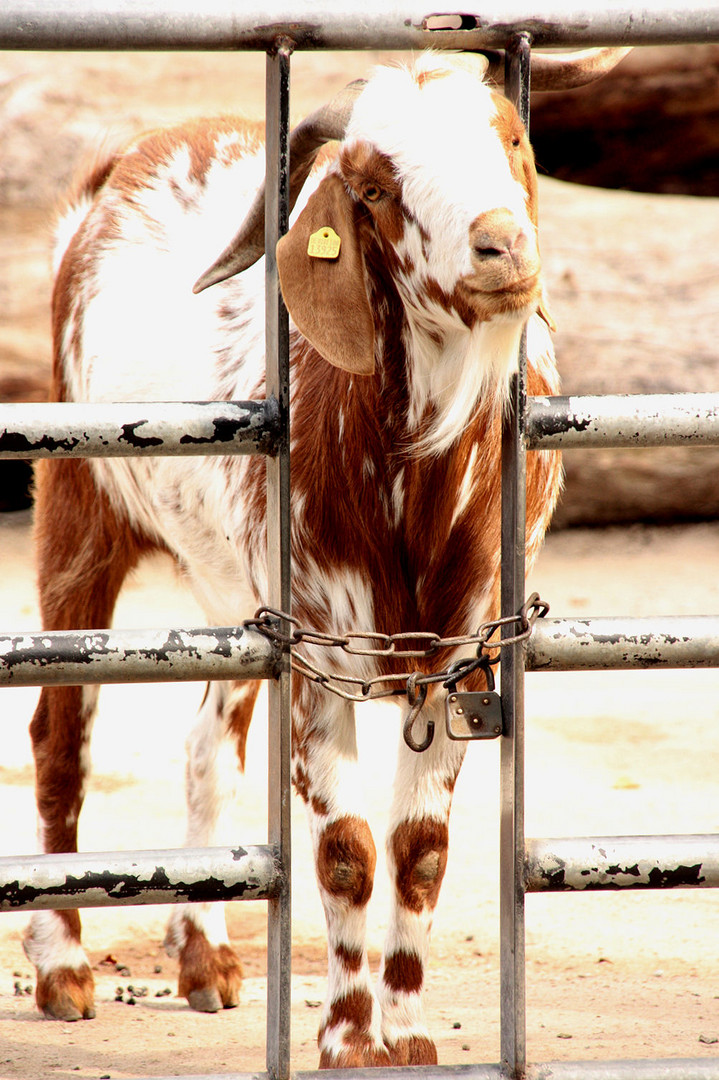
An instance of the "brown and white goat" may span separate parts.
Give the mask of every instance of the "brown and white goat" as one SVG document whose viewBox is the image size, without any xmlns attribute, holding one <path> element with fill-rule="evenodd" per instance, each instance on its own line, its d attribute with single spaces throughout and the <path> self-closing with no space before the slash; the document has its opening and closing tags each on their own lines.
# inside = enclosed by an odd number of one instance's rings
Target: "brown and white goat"
<svg viewBox="0 0 719 1080">
<path fill-rule="evenodd" d="M 303 206 L 278 250 L 282 287 L 291 318 L 293 612 L 302 623 L 336 633 L 353 628 L 463 635 L 498 613 L 501 418 L 522 328 L 528 322 L 528 393 L 555 394 L 557 376 L 543 308 L 537 229 L 537 183 L 531 148 L 515 109 L 476 72 L 442 55 L 426 54 L 409 67 L 380 68 L 353 97 L 340 149 L 306 185 Z M 263 270 L 261 262 L 196 295 L 192 285 L 227 242 L 227 225 L 263 182 L 264 160 L 259 129 L 227 117 L 156 133 L 135 143 L 88 178 L 67 219 L 53 296 L 54 397 L 61 401 L 251 399 L 264 397 Z M 370 977 L 364 929 L 376 858 L 358 782 L 353 706 L 296 677 L 293 695 L 293 781 L 307 808 L 328 935 L 329 985 L 319 1035 L 322 1066 L 432 1063 L 437 1057 L 423 1018 L 421 999 L 431 920 L 446 865 L 450 804 L 465 745 L 448 740 L 439 721 L 431 748 L 418 755 L 401 743 L 386 853 L 395 896 L 377 986 Z M 213 624 L 236 624 L 267 600 L 265 545 L 265 464 L 258 458 L 57 461 L 38 468 L 36 526 L 43 618 L 48 630 L 108 626 L 122 581 L 145 553 L 160 549 L 175 557 Z M 77 687 L 44 688 L 32 724 L 41 843 L 46 852 L 75 851 L 97 690 Z M 187 843 L 213 844 L 219 803 L 215 763 L 222 740 L 233 740 L 241 765 L 257 684 L 211 685 L 189 744 Z M 180 991 L 197 1010 L 236 1006 L 242 972 L 217 909 L 201 905 L 174 909 L 165 943 L 180 959 Z M 47 1016 L 68 1020 L 93 1016 L 93 980 L 75 911 L 41 911 L 33 914 L 25 949 L 37 966 L 37 1003 Z M 560 466 L 556 454 L 531 454 L 528 465 L 528 559 L 537 553 L 560 487 Z M 308 237 L 328 225 L 342 240 L 338 258 L 309 258 Z M 344 670 L 365 677 L 397 670 L 393 659 L 343 658 Z M 440 720 L 440 694 L 430 693 L 422 716 Z M 436 669 L 455 657 L 447 650 L 430 661 Z"/>
</svg>

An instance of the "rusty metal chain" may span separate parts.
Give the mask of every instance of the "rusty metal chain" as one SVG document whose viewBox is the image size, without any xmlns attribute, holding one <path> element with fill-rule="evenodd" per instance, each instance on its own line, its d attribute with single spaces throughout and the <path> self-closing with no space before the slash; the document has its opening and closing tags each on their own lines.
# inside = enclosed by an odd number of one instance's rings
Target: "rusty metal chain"
<svg viewBox="0 0 719 1080">
<path fill-rule="evenodd" d="M 499 656 L 493 658 L 490 653 L 528 639 L 537 619 L 547 614 L 549 606 L 535 591 L 516 614 L 483 623 L 475 634 L 444 638 L 432 632 L 405 632 L 392 634 L 364 631 L 349 631 L 342 635 L 335 635 L 300 626 L 299 622 L 287 613 L 268 607 L 259 608 L 253 619 L 246 620 L 243 624 L 247 629 L 255 629 L 280 646 L 290 650 L 292 670 L 345 700 L 359 702 L 405 693 L 415 717 L 424 702 L 429 684 L 441 683 L 447 688 L 454 685 L 479 668 L 499 662 Z M 364 657 L 406 659 L 426 659 L 447 648 L 475 647 L 475 656 L 463 658 L 440 670 L 425 674 L 414 671 L 381 675 L 367 679 L 323 670 L 295 651 L 294 647 L 302 643 L 341 650 L 347 655 Z M 508 637 L 493 640 L 494 635 L 506 626 L 517 626 L 517 632 Z M 353 642 L 377 642 L 376 647 L 361 647 Z M 294 628 L 285 634 L 279 627 L 281 621 Z M 357 688 L 353 693 L 338 683 Z M 385 684 L 405 684 L 389 687 Z"/>
</svg>

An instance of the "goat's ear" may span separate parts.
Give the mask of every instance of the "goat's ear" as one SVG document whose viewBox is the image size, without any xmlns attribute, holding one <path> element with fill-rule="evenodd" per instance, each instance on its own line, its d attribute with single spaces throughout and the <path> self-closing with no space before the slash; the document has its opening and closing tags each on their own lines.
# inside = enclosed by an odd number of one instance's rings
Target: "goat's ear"
<svg viewBox="0 0 719 1080">
<path fill-rule="evenodd" d="M 323 180 L 290 230 L 279 242 L 276 249 L 281 288 L 286 305 L 298 329 L 327 361 L 338 367 L 356 374 L 373 374 L 375 365 L 374 348 L 374 325 L 364 281 L 364 262 L 357 236 L 353 204 L 341 179 L 335 175 L 328 175 Z M 319 257 L 308 252 L 321 250 L 323 234 L 330 237 L 330 244 Z M 339 238 L 339 252 L 333 251 L 332 246 L 332 232 Z"/>
</svg>

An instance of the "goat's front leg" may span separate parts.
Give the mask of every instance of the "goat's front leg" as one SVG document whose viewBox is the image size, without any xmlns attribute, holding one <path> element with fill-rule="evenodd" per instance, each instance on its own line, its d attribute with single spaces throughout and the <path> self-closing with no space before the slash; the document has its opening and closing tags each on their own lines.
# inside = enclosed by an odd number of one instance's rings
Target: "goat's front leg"
<svg viewBox="0 0 719 1080">
<path fill-rule="evenodd" d="M 293 783 L 306 804 L 313 843 L 317 878 L 326 919 L 328 940 L 328 989 L 319 1031 L 320 1068 L 370 1067 L 390 1064 L 382 1038 L 380 1010 L 371 981 L 366 947 L 366 911 L 373 887 L 376 851 L 359 795 L 356 736 L 353 706 L 305 683 L 299 686 L 295 699 L 293 745 Z"/>
<path fill-rule="evenodd" d="M 394 896 L 379 978 L 378 994 L 382 1012 L 382 1034 L 393 1065 L 421 1065 L 437 1063 L 436 1047 L 429 1035 L 424 1018 L 422 1002 L 425 966 L 428 958 L 431 924 L 447 862 L 449 817 L 454 786 L 464 755 L 465 744 L 449 740 L 444 727 L 443 702 L 427 701 L 421 719 L 435 721 L 435 733 L 431 747 L 417 754 L 401 742 L 387 844 L 388 867 L 394 887 Z"/>
</svg>

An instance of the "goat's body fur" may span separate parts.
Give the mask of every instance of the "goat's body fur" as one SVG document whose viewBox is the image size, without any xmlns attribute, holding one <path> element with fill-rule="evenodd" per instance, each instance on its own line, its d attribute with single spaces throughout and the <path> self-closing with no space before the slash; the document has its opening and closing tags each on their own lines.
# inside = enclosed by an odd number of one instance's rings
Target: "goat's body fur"
<svg viewBox="0 0 719 1080">
<path fill-rule="evenodd" d="M 453 293 L 450 270 L 456 238 L 444 238 L 433 268 L 420 272 L 444 178 L 440 168 L 410 171 L 411 147 L 396 147 L 386 123 L 371 153 L 403 159 L 416 187 L 433 172 L 407 218 L 388 221 L 382 242 L 368 240 L 369 218 L 357 219 L 369 300 L 374 319 L 376 374 L 368 378 L 329 366 L 299 332 L 292 333 L 292 489 L 293 611 L 301 623 L 327 630 L 432 631 L 446 636 L 467 633 L 498 612 L 501 417 L 523 321 L 530 316 L 528 389 L 533 395 L 557 392 L 556 374 L 545 322 L 522 306 L 482 318 L 480 301 Z M 225 118 L 151 136 L 102 169 L 88 211 L 59 258 L 54 298 L 55 397 L 62 401 L 245 399 L 264 397 L 264 285 L 262 264 L 195 297 L 192 282 L 224 245 L 228 229 L 263 177 L 264 159 L 256 129 Z M 437 722 L 431 749 L 418 756 L 401 744 L 387 850 L 395 897 L 377 989 L 372 989 L 365 942 L 365 914 L 376 858 L 359 791 L 352 706 L 296 677 L 293 695 L 293 781 L 307 806 L 328 930 L 329 987 L 319 1035 L 322 1065 L 429 1063 L 436 1058 L 420 1007 L 429 928 L 446 861 L 449 808 L 465 747 L 444 735 L 439 695 L 430 694 L 422 715 Z M 154 458 L 42 464 L 38 480 L 37 529 L 43 614 L 46 628 L 108 626 L 125 573 L 149 550 L 167 550 L 182 568 L 212 624 L 235 624 L 267 600 L 264 520 L 265 470 L 260 458 Z M 75 850 L 95 693 L 74 688 L 45 688 L 32 726 L 43 850 Z M 218 755 L 229 738 L 244 764 L 244 745 L 257 686 L 212 686 L 188 749 L 188 844 L 212 844 L 222 803 Z M 175 910 L 166 940 L 181 960 L 180 990 L 197 1009 L 236 1005 L 241 971 L 216 911 L 202 906 Z M 81 949 L 78 914 L 49 911 L 34 917 L 26 948 L 38 966 L 38 1004 L 49 1014 L 67 1019 L 92 1015 L 92 977 Z M 470 185 L 455 183 L 457 205 L 469 204 L 464 224 L 448 219 L 453 235 L 497 205 L 509 207 L 528 233 L 532 228 L 524 184 L 500 164 L 502 141 L 492 136 L 493 96 L 481 87 L 485 141 L 496 161 L 494 188 L 475 206 Z M 559 463 L 554 454 L 531 455 L 528 464 L 528 558 L 535 557 L 559 490 Z M 354 121 L 341 169 L 354 176 L 373 108 L 371 94 Z M 365 677 L 397 670 L 396 661 L 341 656 L 342 670 Z M 438 668 L 454 657 L 446 652 L 419 666 Z M 305 653 L 325 666 L 326 658 L 309 645 Z M 416 80 L 406 93 L 415 96 L 424 88 Z M 468 254 L 460 273 L 474 273 Z"/>
</svg>

